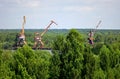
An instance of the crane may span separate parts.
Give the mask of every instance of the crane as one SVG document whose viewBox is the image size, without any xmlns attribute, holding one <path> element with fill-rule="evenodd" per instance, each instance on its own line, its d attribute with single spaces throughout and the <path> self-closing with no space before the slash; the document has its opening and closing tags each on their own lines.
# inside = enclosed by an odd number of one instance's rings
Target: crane
<svg viewBox="0 0 120 79">
<path fill-rule="evenodd" d="M 88 42 L 89 40 L 89 44 L 93 45 L 95 43 L 93 42 L 94 38 L 93 37 L 97 29 L 101 23 L 101 20 L 100 20 L 97 25 L 96 28 L 92 31 L 91 29 L 90 31 L 88 35 L 89 35 Z"/>
<path fill-rule="evenodd" d="M 23 18 L 22 28 L 18 36 L 17 37 L 18 41 L 17 39 L 18 43 L 17 41 L 17 46 L 24 46 L 22 45 L 27 44 L 25 40 L 25 35 L 24 26 L 26 23 L 26 17 L 24 15 Z"/>
<path fill-rule="evenodd" d="M 58 25 L 55 21 L 51 20 L 50 24 L 46 27 L 44 31 L 40 34 L 37 32 L 35 33 L 35 37 L 34 38 L 35 42 L 33 48 L 36 48 L 38 44 L 42 45 L 39 47 L 42 48 L 44 47 L 44 44 L 42 40 L 43 35 L 47 32 L 49 27 L 53 24 Z"/>
</svg>

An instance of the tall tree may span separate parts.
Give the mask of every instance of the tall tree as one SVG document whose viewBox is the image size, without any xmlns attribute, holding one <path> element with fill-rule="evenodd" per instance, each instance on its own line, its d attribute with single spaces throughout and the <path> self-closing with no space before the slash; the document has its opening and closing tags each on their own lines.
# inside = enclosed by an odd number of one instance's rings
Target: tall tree
<svg viewBox="0 0 120 79">
<path fill-rule="evenodd" d="M 110 55 L 109 57 L 110 53 L 110 50 L 105 46 L 107 45 L 103 45 L 101 49 L 100 50 L 100 65 L 103 70 L 106 71 L 109 69 L 110 65 Z"/>
<path fill-rule="evenodd" d="M 77 30 L 74 29 L 70 30 L 70 31 L 66 37 L 67 38 L 62 37 L 58 37 L 59 39 L 58 38 L 56 42 L 55 40 L 54 47 L 57 51 L 58 49 L 58 51 L 60 58 L 61 63 L 60 66 L 60 77 L 58 78 L 63 79 L 81 79 L 81 71 L 83 67 L 82 68 L 83 64 L 82 66 L 83 56 L 83 54 L 84 48 L 82 35 L 77 31 Z"/>
</svg>

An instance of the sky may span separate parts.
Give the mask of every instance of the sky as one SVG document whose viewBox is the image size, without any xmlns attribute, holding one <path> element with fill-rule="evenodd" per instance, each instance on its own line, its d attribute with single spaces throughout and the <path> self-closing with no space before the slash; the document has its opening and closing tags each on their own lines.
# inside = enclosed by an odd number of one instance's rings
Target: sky
<svg viewBox="0 0 120 79">
<path fill-rule="evenodd" d="M 25 29 L 43 29 L 47 27 L 51 20 L 54 20 L 58 25 L 56 26 L 55 24 L 51 25 L 50 29 L 70 29 L 74 28 L 83 29 L 94 29 L 100 20 L 102 21 L 98 29 L 120 29 L 120 0 L 0 0 L 0 29 L 20 29 L 22 28 L 23 16 L 26 16 L 26 20 Z"/>
</svg>

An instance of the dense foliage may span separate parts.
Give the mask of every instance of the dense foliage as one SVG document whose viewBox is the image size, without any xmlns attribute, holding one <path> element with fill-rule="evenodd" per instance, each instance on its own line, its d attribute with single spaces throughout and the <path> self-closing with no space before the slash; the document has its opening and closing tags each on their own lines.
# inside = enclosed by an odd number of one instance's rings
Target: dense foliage
<svg viewBox="0 0 120 79">
<path fill-rule="evenodd" d="M 31 46 L 32 46 L 34 42 L 33 39 L 33 35 L 35 31 L 28 31 L 27 29 L 26 33 L 28 45 L 21 47 L 16 50 L 12 50 L 12 46 L 14 43 L 16 33 L 18 33 L 18 30 L 12 30 L 14 31 L 8 30 L 1 30 L 0 33 L 0 79 L 120 79 L 120 32 L 116 30 L 99 30 L 95 35 L 95 44 L 96 45 L 92 46 L 87 43 L 87 30 L 82 31 L 80 30 L 78 31 L 74 29 L 70 30 L 63 30 L 57 31 L 59 30 L 48 31 L 48 32 L 43 38 L 44 41 L 46 45 L 46 47 L 52 47 L 52 51 L 32 50 Z"/>
</svg>

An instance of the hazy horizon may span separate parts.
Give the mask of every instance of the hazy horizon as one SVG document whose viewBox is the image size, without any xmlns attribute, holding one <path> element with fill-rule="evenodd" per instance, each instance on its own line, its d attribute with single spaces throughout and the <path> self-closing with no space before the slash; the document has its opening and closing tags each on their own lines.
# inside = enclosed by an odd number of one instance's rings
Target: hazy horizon
<svg viewBox="0 0 120 79">
<path fill-rule="evenodd" d="M 51 28 L 47 30 L 65 30 L 76 29 L 80 30 L 78 29 L 82 30 L 86 30 L 95 29 L 93 28 Z M 29 28 L 24 29 L 27 30 L 44 30 L 46 28 L 40 28 L 42 29 L 38 28 L 40 29 Z M 106 29 L 103 28 L 101 29 L 96 29 L 99 30 L 120 30 L 120 29 L 112 29 L 108 28 L 110 29 L 104 28 Z M 10 29 L 6 28 L 8 29 L 3 28 L 5 29 L 0 29 L 1 30 L 20 30 L 22 29 L 18 29 L 12 28 L 14 29 L 8 28 Z"/>
</svg>

